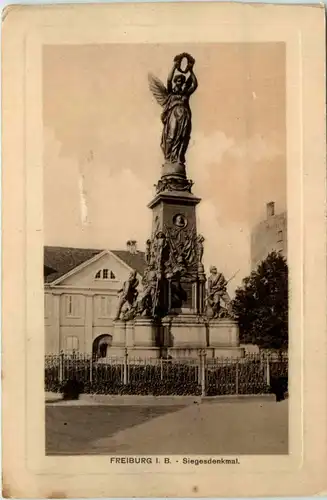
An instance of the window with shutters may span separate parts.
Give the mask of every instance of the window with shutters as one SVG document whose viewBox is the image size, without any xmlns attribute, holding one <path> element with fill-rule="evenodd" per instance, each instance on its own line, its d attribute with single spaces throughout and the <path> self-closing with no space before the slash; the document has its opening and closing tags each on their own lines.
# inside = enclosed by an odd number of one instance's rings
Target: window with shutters
<svg viewBox="0 0 327 500">
<path fill-rule="evenodd" d="M 66 339 L 65 344 L 65 348 L 66 352 L 70 353 L 74 351 L 78 351 L 79 347 L 79 340 L 77 336 L 67 336 Z"/>
<path fill-rule="evenodd" d="M 100 308 L 100 317 L 105 318 L 110 317 L 111 315 L 112 310 L 111 305 L 111 297 L 109 296 L 100 296 L 99 299 L 100 304 L 99 310 Z"/>
<path fill-rule="evenodd" d="M 69 317 L 80 317 L 80 311 L 79 296 L 77 295 L 67 295 L 65 298 L 66 312 L 66 316 Z"/>
</svg>

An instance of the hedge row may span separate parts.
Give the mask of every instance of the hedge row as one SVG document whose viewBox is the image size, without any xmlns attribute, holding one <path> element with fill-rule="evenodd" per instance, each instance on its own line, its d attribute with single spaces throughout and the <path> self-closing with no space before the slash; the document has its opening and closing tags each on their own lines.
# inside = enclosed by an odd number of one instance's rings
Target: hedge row
<svg viewBox="0 0 327 500">
<path fill-rule="evenodd" d="M 69 380 L 78 380 L 81 384 L 81 393 L 99 394 L 174 395 L 198 395 L 202 392 L 199 384 L 197 367 L 185 365 L 172 365 L 165 367 L 162 372 L 160 366 L 146 365 L 136 365 L 128 367 L 128 384 L 123 385 L 123 367 L 119 365 L 100 365 L 92 367 L 92 383 L 90 379 L 90 366 L 79 362 L 79 367 L 73 366 L 65 367 L 63 381 L 59 382 L 59 371 L 58 367 L 45 368 L 45 390 L 51 392 L 62 392 L 64 384 Z M 206 373 L 206 392 L 207 396 L 236 394 L 236 365 L 230 364 L 208 369 Z M 238 364 L 238 394 L 263 394 L 271 391 L 267 384 L 265 372 L 258 363 Z M 280 366 L 275 365 L 271 372 L 271 380 L 283 377 L 287 387 L 287 365 Z"/>
<path fill-rule="evenodd" d="M 88 394 L 100 394 L 123 395 L 152 395 L 156 396 L 165 395 L 201 395 L 201 387 L 195 383 L 190 383 L 186 384 L 182 382 L 172 383 L 169 381 L 155 381 L 150 384 L 145 381 L 140 381 L 138 382 L 130 383 L 125 385 L 122 383 L 118 383 L 109 384 L 105 382 L 97 383 L 86 382 L 81 384 L 81 393 Z M 46 384 L 46 391 L 59 393 L 63 392 L 67 380 L 64 380 L 62 383 L 54 382 Z"/>
</svg>

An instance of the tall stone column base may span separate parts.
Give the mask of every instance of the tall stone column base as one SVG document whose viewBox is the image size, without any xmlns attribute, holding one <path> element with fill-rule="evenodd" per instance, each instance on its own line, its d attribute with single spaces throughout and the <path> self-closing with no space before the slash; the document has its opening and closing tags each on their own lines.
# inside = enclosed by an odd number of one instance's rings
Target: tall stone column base
<svg viewBox="0 0 327 500">
<path fill-rule="evenodd" d="M 209 346 L 221 348 L 222 347 L 239 347 L 239 330 L 238 326 L 236 322 L 230 319 L 211 319 L 209 322 Z"/>
<path fill-rule="evenodd" d="M 187 349 L 202 348 L 207 347 L 207 341 L 206 326 L 204 321 L 201 317 L 194 314 L 182 314 L 175 316 L 168 316 L 163 319 L 162 323 L 165 329 L 165 334 L 164 347 L 170 347 Z"/>
<path fill-rule="evenodd" d="M 143 348 L 148 347 L 156 347 L 156 327 L 152 319 L 144 317 L 137 317 L 134 322 L 134 346 Z"/>
<path fill-rule="evenodd" d="M 112 343 L 112 347 L 125 347 L 126 343 L 126 322 L 122 320 L 115 320 L 113 323 L 113 332 Z"/>
</svg>

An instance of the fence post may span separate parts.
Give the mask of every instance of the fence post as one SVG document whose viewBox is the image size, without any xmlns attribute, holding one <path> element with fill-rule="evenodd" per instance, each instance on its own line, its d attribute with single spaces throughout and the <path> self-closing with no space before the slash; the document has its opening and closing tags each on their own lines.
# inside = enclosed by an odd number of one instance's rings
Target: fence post
<svg viewBox="0 0 327 500">
<path fill-rule="evenodd" d="M 75 349 L 73 349 L 72 356 L 72 372 L 73 380 L 75 377 L 76 379 L 78 374 L 77 369 L 77 360 L 76 353 Z"/>
<path fill-rule="evenodd" d="M 199 358 L 198 373 L 198 379 L 197 381 L 198 385 L 201 385 L 202 369 L 202 352 L 200 349 L 198 353 L 199 354 Z"/>
<path fill-rule="evenodd" d="M 127 385 L 128 381 L 128 351 L 126 347 L 125 350 L 124 360 L 123 371 L 123 381 L 124 385 Z"/>
<path fill-rule="evenodd" d="M 267 353 L 266 362 L 266 382 L 267 386 L 270 386 L 270 363 L 269 356 Z"/>
<path fill-rule="evenodd" d="M 93 352 L 90 357 L 90 377 L 89 375 L 90 384 L 92 384 L 93 380 Z"/>
<path fill-rule="evenodd" d="M 237 359 L 236 364 L 236 376 L 235 385 L 236 385 L 235 392 L 237 396 L 239 393 L 239 362 Z"/>
<path fill-rule="evenodd" d="M 161 356 L 160 361 L 160 379 L 162 382 L 163 378 L 163 360 Z"/>
<path fill-rule="evenodd" d="M 62 350 L 59 355 L 59 381 L 60 383 L 63 382 L 64 368 L 64 353 Z"/>
<path fill-rule="evenodd" d="M 203 351 L 201 351 L 201 356 L 202 360 L 201 367 L 201 397 L 204 397 L 206 394 L 206 353 L 203 349 Z"/>
</svg>

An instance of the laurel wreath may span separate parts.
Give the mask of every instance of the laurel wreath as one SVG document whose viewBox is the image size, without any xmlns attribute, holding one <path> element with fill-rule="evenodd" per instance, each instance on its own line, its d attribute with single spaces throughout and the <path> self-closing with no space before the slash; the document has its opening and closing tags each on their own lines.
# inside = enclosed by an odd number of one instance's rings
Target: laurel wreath
<svg viewBox="0 0 327 500">
<path fill-rule="evenodd" d="M 174 62 L 177 63 L 177 67 L 178 71 L 184 74 L 188 73 L 193 67 L 195 62 L 195 60 L 190 54 L 186 53 L 182 53 L 174 57 Z M 180 67 L 183 59 L 186 58 L 188 62 L 186 67 L 184 70 Z"/>
</svg>

